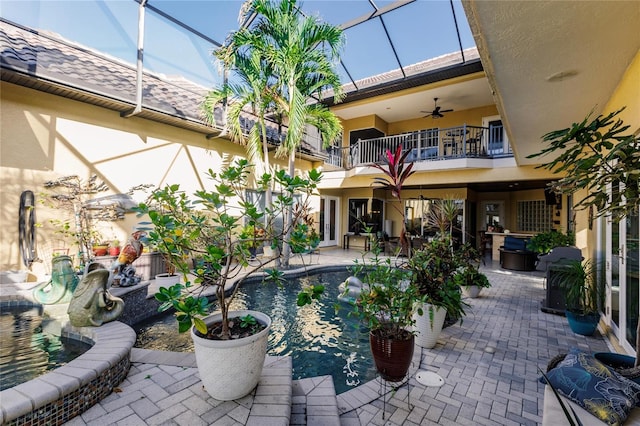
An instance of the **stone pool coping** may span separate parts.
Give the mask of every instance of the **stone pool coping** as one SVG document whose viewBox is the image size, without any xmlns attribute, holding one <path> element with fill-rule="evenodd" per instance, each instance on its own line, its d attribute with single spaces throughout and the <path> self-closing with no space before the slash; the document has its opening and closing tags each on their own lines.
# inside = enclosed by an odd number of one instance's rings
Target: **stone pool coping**
<svg viewBox="0 0 640 426">
<path fill-rule="evenodd" d="M 105 324 L 100 327 L 76 327 L 64 325 L 61 336 L 78 340 L 93 345 L 89 350 L 67 364 L 37 378 L 0 392 L 1 407 L 0 412 L 0 423 L 10 425 L 59 425 L 82 413 L 111 393 L 115 387 L 125 379 L 130 369 L 130 353 L 136 338 L 135 330 L 120 322 L 116 321 Z M 15 296 L 5 297 L 0 296 L 0 303 L 7 306 L 38 306 L 32 302 Z"/>
</svg>

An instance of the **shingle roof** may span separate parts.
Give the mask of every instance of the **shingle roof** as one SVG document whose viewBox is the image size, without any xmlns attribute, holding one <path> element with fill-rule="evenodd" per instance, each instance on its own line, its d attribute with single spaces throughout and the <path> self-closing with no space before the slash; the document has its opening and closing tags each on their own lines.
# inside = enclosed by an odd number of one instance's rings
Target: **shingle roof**
<svg viewBox="0 0 640 426">
<path fill-rule="evenodd" d="M 59 36 L 50 33 L 23 28 L 2 20 L 0 24 L 0 43 L 3 47 L 0 53 L 0 62 L 3 72 L 3 80 L 10 81 L 18 76 L 36 78 L 42 83 L 50 83 L 62 88 L 71 89 L 111 100 L 125 109 L 133 107 L 135 103 L 136 87 L 136 68 L 120 60 L 64 40 Z M 143 78 L 143 108 L 203 124 L 199 108 L 207 89 L 183 79 L 173 79 L 145 71 Z M 6 74 L 9 70 L 12 75 Z"/>
</svg>

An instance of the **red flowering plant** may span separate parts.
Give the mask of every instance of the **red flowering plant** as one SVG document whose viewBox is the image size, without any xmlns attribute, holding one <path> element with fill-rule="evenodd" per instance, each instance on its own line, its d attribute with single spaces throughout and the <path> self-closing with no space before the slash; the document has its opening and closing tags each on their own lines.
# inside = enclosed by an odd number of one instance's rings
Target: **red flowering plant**
<svg viewBox="0 0 640 426">
<path fill-rule="evenodd" d="M 373 164 L 372 166 L 382 171 L 385 175 L 384 177 L 374 177 L 374 184 L 378 185 L 382 188 L 390 190 L 392 196 L 399 201 L 398 205 L 394 207 L 402 214 L 402 227 L 400 235 L 400 240 L 402 252 L 408 254 L 409 244 L 406 234 L 406 223 L 405 210 L 402 204 L 401 191 L 406 180 L 414 173 L 413 168 L 413 163 L 405 164 L 406 158 L 410 151 L 403 152 L 401 144 L 397 146 L 395 153 L 387 149 L 385 155 L 381 155 L 381 162 Z"/>
</svg>

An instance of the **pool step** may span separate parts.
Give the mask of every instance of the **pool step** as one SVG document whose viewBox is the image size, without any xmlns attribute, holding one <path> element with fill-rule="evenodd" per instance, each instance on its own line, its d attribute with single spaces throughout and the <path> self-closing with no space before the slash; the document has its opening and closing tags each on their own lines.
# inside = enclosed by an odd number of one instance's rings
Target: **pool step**
<svg viewBox="0 0 640 426">
<path fill-rule="evenodd" d="M 340 421 L 337 402 L 333 380 L 331 376 L 327 375 L 293 381 L 293 403 L 291 407 L 291 425 L 324 426 L 340 426 Z"/>
</svg>

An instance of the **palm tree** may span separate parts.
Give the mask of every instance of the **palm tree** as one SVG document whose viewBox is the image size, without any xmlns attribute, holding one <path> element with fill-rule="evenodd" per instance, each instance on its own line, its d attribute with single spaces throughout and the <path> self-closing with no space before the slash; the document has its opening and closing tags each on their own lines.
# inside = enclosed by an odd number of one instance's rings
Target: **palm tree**
<svg viewBox="0 0 640 426">
<path fill-rule="evenodd" d="M 215 88 L 206 95 L 202 108 L 206 120 L 210 123 L 215 123 L 215 107 L 221 103 L 225 106 L 225 131 L 232 141 L 246 145 L 249 158 L 253 164 L 262 164 L 262 174 L 270 173 L 265 115 L 273 108 L 273 100 L 269 95 L 269 86 L 272 75 L 267 64 L 263 61 L 257 51 L 250 52 L 246 55 L 235 52 L 227 46 L 222 46 L 214 52 L 214 56 L 224 64 L 225 68 L 233 70 L 239 81 L 234 83 L 227 81 L 219 88 Z M 257 119 L 257 125 L 251 127 L 246 137 L 241 120 L 248 108 Z M 271 205 L 272 192 L 270 187 L 266 187 L 265 204 L 267 208 Z"/>
<path fill-rule="evenodd" d="M 295 154 L 302 142 L 307 125 L 317 128 L 326 147 L 340 135 L 342 127 L 338 118 L 322 104 L 309 102 L 311 97 L 329 89 L 333 90 L 334 98 L 337 102 L 342 99 L 340 80 L 334 68 L 334 60 L 338 59 L 343 40 L 342 30 L 313 17 L 302 16 L 295 0 L 282 0 L 277 3 L 271 0 L 249 0 L 241 12 L 241 20 L 247 22 L 251 16 L 258 16 L 251 28 L 242 28 L 230 35 L 228 48 L 233 52 L 241 52 L 244 56 L 256 51 L 264 63 L 268 64 L 276 81 L 275 85 L 266 87 L 268 97 L 274 101 L 278 112 L 286 121 L 287 131 L 284 139 L 276 152 L 276 156 L 289 157 L 289 176 L 295 176 Z M 283 266 L 287 266 L 290 248 L 287 242 L 290 235 L 286 235 L 283 247 Z M 289 225 L 293 218 L 292 207 L 287 214 L 285 221 Z"/>
</svg>

